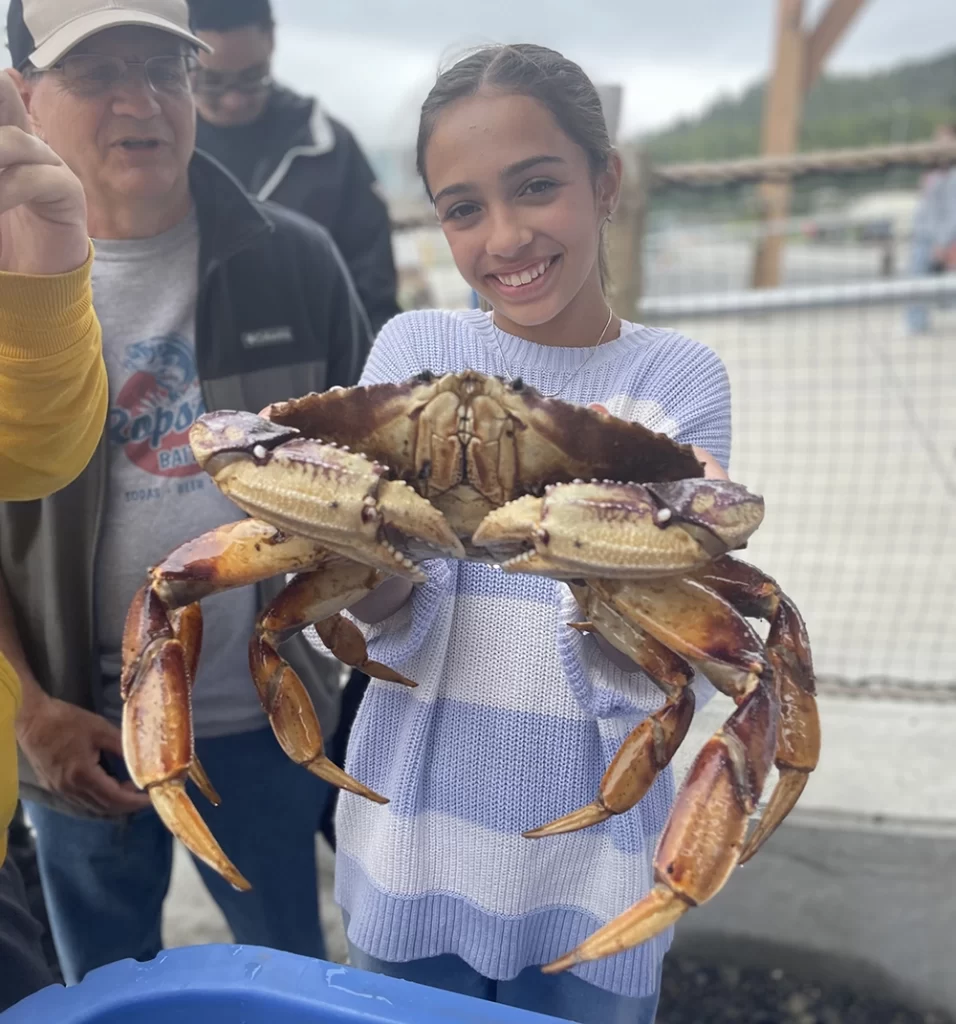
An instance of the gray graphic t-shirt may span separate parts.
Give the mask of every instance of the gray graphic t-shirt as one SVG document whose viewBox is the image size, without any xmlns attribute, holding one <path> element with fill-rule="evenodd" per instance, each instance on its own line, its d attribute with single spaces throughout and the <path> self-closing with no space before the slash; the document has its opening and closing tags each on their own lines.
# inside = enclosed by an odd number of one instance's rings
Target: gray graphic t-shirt
<svg viewBox="0 0 956 1024">
<path fill-rule="evenodd" d="M 121 640 L 127 609 L 136 590 L 145 582 L 147 569 L 188 539 L 244 516 L 216 487 L 195 462 L 188 441 L 189 429 L 204 409 L 196 365 L 194 331 L 199 239 L 195 214 L 162 235 L 142 240 L 94 240 L 93 301 L 103 328 L 104 352 L 110 383 L 109 439 L 110 476 L 96 576 L 96 604 L 101 663 L 106 683 L 106 715 L 118 722 L 121 712 L 118 681 L 121 665 Z M 192 701 L 196 736 L 228 735 L 267 725 L 249 672 L 247 649 L 256 614 L 255 588 L 247 587 L 203 600 L 203 648 Z"/>
</svg>

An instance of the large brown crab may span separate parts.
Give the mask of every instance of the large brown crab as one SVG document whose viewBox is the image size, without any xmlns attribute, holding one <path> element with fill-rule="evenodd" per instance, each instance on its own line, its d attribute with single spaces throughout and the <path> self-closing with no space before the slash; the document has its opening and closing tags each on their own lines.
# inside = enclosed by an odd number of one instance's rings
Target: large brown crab
<svg viewBox="0 0 956 1024">
<path fill-rule="evenodd" d="M 291 758 L 334 785 L 379 802 L 387 802 L 325 758 L 318 721 L 302 683 L 278 651 L 281 638 L 312 624 L 337 658 L 382 680 L 415 685 L 392 669 L 370 661 L 362 634 L 341 612 L 392 574 L 423 581 L 418 564 L 427 557 L 472 558 L 499 565 L 506 572 L 538 573 L 568 582 L 584 614 L 576 629 L 596 632 L 646 670 L 667 697 L 665 705 L 634 729 L 611 764 L 593 804 L 525 834 L 534 839 L 586 827 L 635 807 L 682 742 L 694 712 L 691 678 L 699 670 L 738 707 L 698 755 L 679 794 L 655 855 L 656 886 L 649 895 L 545 970 L 559 970 L 640 944 L 719 891 L 736 865 L 750 858 L 793 807 L 818 759 L 819 734 L 808 640 L 799 612 L 771 579 L 727 553 L 744 545 L 763 518 L 763 501 L 738 484 L 705 479 L 691 448 L 605 413 L 544 398 L 528 387 L 469 371 L 437 377 L 427 372 L 403 384 L 339 389 L 271 406 L 265 416 L 223 411 L 202 416 L 190 434 L 194 456 L 220 489 L 251 516 L 186 543 L 153 570 L 131 606 L 124 639 L 124 751 L 131 776 L 148 794 L 165 823 L 190 849 L 240 889 L 249 886 L 210 834 L 184 789 L 187 776 L 215 803 L 219 799 L 194 755 L 189 698 L 202 636 L 198 601 L 209 594 L 287 573 L 299 574 L 260 616 L 250 643 L 251 673 L 278 740 Z M 774 761 L 781 778 L 754 832 L 746 832 Z M 764 643 L 743 616 L 768 619 L 769 633 Z"/>
</svg>

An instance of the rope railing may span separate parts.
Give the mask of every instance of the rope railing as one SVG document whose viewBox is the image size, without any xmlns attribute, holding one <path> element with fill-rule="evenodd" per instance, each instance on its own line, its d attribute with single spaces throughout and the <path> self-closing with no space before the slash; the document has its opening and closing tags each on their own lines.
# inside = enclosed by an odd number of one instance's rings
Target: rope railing
<svg viewBox="0 0 956 1024">
<path fill-rule="evenodd" d="M 650 164 L 648 185 L 652 189 L 672 187 L 716 187 L 737 184 L 750 184 L 766 181 L 785 181 L 813 174 L 871 172 L 905 167 L 928 169 L 956 165 L 956 141 L 914 143 L 847 149 L 822 150 L 779 157 L 758 157 L 721 161 L 702 161 L 656 165 Z M 437 223 L 434 211 L 424 203 L 419 208 L 407 206 L 391 220 L 394 231 L 405 231 L 435 227 Z"/>
<path fill-rule="evenodd" d="M 945 141 L 817 151 L 782 156 L 747 158 L 723 161 L 706 161 L 657 165 L 650 168 L 651 187 L 686 186 L 695 187 L 753 183 L 764 181 L 784 181 L 815 173 L 848 173 L 878 171 L 904 167 L 934 168 L 956 164 L 956 142 Z"/>
</svg>

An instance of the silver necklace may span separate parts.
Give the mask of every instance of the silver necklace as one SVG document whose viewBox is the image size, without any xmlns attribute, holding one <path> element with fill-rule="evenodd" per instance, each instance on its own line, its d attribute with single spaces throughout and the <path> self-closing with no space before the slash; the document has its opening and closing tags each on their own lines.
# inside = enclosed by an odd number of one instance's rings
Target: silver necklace
<svg viewBox="0 0 956 1024">
<path fill-rule="evenodd" d="M 543 398 L 556 398 L 563 393 L 577 376 L 590 362 L 597 350 L 603 342 L 613 319 L 613 311 L 609 306 L 609 313 L 607 321 L 589 356 L 571 375 L 565 383 L 558 391 L 548 394 L 541 393 Z M 497 336 L 502 333 L 495 320 L 495 311 L 492 310 L 491 322 L 494 332 L 493 336 L 498 353 L 505 370 L 506 381 L 511 382 L 516 378 L 510 369 Z"/>
</svg>

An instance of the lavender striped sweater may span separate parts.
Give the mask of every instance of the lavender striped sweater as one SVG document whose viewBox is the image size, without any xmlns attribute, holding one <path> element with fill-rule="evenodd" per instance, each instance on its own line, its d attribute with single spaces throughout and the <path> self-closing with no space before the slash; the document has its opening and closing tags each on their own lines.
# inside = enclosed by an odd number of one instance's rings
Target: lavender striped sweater
<svg viewBox="0 0 956 1024">
<path fill-rule="evenodd" d="M 503 980 L 562 954 L 646 893 L 652 884 L 651 856 L 673 800 L 673 777 L 668 769 L 635 810 L 582 833 L 532 841 L 520 834 L 592 800 L 609 761 L 634 724 L 664 703 L 660 692 L 641 673 L 623 673 L 609 663 L 593 640 L 566 627 L 580 616 L 566 586 L 545 578 L 506 575 L 491 566 L 438 560 L 425 563 L 428 579 L 398 613 L 374 627 L 363 626 L 372 656 L 418 681 L 415 691 L 373 680 L 357 716 L 347 756 L 347 770 L 391 799 L 385 808 L 346 794 L 338 804 L 336 898 L 348 915 L 350 941 L 376 958 L 394 962 L 455 953 L 485 976 Z M 383 328 L 370 355 L 361 383 L 400 382 L 427 368 L 438 373 L 468 369 L 521 378 L 546 394 L 568 385 L 561 398 L 583 404 L 600 402 L 613 413 L 708 450 L 726 466 L 730 447 L 730 395 L 726 372 L 713 351 L 673 332 L 625 323 L 620 338 L 593 350 L 544 347 L 498 332 L 483 312 L 420 311 L 399 316 Z M 671 936 L 667 932 L 638 949 L 574 969 L 585 981 L 630 997 L 651 994 Z"/>
</svg>

